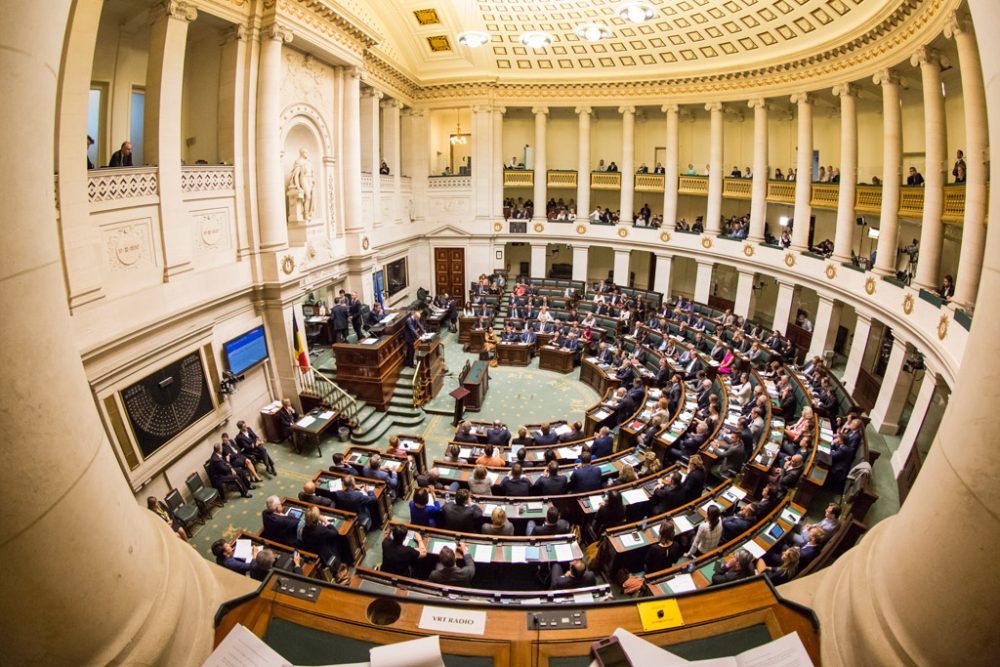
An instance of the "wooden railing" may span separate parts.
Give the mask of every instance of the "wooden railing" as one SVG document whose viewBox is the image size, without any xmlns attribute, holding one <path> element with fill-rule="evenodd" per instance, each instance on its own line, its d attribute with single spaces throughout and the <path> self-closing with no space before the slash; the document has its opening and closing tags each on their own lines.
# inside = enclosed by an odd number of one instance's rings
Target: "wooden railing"
<svg viewBox="0 0 1000 667">
<path fill-rule="evenodd" d="M 858 185 L 856 193 L 855 209 L 857 213 L 862 214 L 866 213 L 871 214 L 879 214 L 881 210 L 882 192 L 881 186 L 869 185 Z"/>
<path fill-rule="evenodd" d="M 793 204 L 795 200 L 795 187 L 796 185 L 794 181 L 776 181 L 772 180 L 768 181 L 767 194 L 767 201 L 775 203 L 788 203 Z"/>
<path fill-rule="evenodd" d="M 944 189 L 943 216 L 943 221 L 960 223 L 963 221 L 965 208 L 965 184 L 960 185 L 946 185 Z"/>
<path fill-rule="evenodd" d="M 549 170 L 547 174 L 546 184 L 548 188 L 559 189 L 559 188 L 574 189 L 577 187 L 577 171 L 553 170 Z"/>
<path fill-rule="evenodd" d="M 918 218 L 922 218 L 924 197 L 924 188 L 913 186 L 909 187 L 905 186 L 900 189 L 900 203 L 898 212 L 901 217 Z"/>
<path fill-rule="evenodd" d="M 723 183 L 723 197 L 728 198 L 742 200 L 751 200 L 752 196 L 752 179 L 736 178 L 732 178 L 726 177 Z"/>
<path fill-rule="evenodd" d="M 634 188 L 634 192 L 658 192 L 662 193 L 664 190 L 664 174 L 652 174 L 644 173 L 635 175 Z"/>
<path fill-rule="evenodd" d="M 504 187 L 533 187 L 534 177 L 534 170 L 504 170 Z"/>
<path fill-rule="evenodd" d="M 813 183 L 811 193 L 810 205 L 819 208 L 836 209 L 838 205 L 839 191 L 839 185 L 827 183 Z"/>
<path fill-rule="evenodd" d="M 708 191 L 708 176 L 691 176 L 685 175 L 679 177 L 678 186 L 678 190 L 679 194 L 694 195 L 707 195 Z"/>
<path fill-rule="evenodd" d="M 591 172 L 591 189 L 596 190 L 620 190 L 621 182 L 621 172 Z"/>
</svg>

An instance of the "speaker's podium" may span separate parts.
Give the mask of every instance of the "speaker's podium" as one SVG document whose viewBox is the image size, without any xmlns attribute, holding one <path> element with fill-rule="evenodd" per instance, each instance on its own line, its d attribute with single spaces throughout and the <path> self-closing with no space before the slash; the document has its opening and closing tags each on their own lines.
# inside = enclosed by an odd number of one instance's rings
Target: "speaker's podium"
<svg viewBox="0 0 1000 667">
<path fill-rule="evenodd" d="M 370 337 L 356 343 L 339 343 L 332 346 L 336 359 L 338 384 L 345 390 L 382 411 L 387 410 L 405 359 L 405 345 L 402 333 L 405 317 L 404 313 L 393 313 L 388 315 L 373 329 Z"/>
<path fill-rule="evenodd" d="M 444 362 L 440 344 L 440 337 L 432 332 L 421 337 L 415 344 L 414 355 L 417 365 L 417 376 L 414 380 L 415 384 L 419 384 L 421 389 L 422 403 L 435 397 L 442 388 L 444 379 Z"/>
</svg>

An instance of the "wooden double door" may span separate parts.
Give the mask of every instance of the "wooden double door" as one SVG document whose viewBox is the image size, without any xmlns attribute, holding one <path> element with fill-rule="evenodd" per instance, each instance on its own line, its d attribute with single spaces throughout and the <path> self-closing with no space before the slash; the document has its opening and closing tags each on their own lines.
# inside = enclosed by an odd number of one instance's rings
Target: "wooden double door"
<svg viewBox="0 0 1000 667">
<path fill-rule="evenodd" d="M 465 276 L 465 255 L 464 248 L 434 248 L 435 264 L 435 296 L 442 293 L 446 293 L 455 299 L 459 308 L 464 305 L 467 287 Z"/>
</svg>

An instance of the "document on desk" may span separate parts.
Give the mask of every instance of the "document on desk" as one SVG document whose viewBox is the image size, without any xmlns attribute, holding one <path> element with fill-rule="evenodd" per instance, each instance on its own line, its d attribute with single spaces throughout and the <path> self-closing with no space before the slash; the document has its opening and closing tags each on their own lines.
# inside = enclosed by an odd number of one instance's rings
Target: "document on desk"
<svg viewBox="0 0 1000 667">
<path fill-rule="evenodd" d="M 743 544 L 743 549 L 747 551 L 756 559 L 762 558 L 766 552 L 761 546 L 757 544 L 755 540 L 752 539 Z"/>
<path fill-rule="evenodd" d="M 252 558 L 252 541 L 248 539 L 237 539 L 234 548 L 234 557 L 248 563 Z"/>
<path fill-rule="evenodd" d="M 318 417 L 321 420 L 327 420 L 333 417 L 335 413 L 334 411 L 326 411 L 319 414 Z"/>
<path fill-rule="evenodd" d="M 698 589 L 691 575 L 684 573 L 676 576 L 668 581 L 667 584 L 674 593 L 682 593 L 692 591 Z"/>
<path fill-rule="evenodd" d="M 374 337 L 370 337 L 363 339 L 360 344 L 365 345 L 373 345 L 377 343 L 379 339 Z"/>
<path fill-rule="evenodd" d="M 571 543 L 559 543 L 554 546 L 555 552 L 555 557 L 557 562 L 568 562 L 573 560 L 574 556 L 572 545 Z"/>
<path fill-rule="evenodd" d="M 673 520 L 678 529 L 681 533 L 689 531 L 693 529 L 694 527 L 686 517 L 686 516 L 681 515 L 673 517 Z"/>
<path fill-rule="evenodd" d="M 432 538 L 430 541 L 430 552 L 436 555 L 440 553 L 444 547 L 448 547 L 455 551 L 456 545 L 454 541 Z"/>
<path fill-rule="evenodd" d="M 326 486 L 328 490 L 333 491 L 338 491 L 343 489 L 343 483 L 342 479 L 338 478 L 334 478 L 326 480 Z"/>
<path fill-rule="evenodd" d="M 623 500 L 627 505 L 648 501 L 648 497 L 645 490 L 641 488 L 637 489 L 630 489 L 622 493 L 621 496 Z"/>
<path fill-rule="evenodd" d="M 802 642 L 797 633 L 793 632 L 761 646 L 743 652 L 735 656 L 712 659 L 692 661 L 687 664 L 699 667 L 811 667 L 813 664 Z"/>
<path fill-rule="evenodd" d="M 291 663 L 287 661 L 259 638 L 242 625 L 238 623 L 227 635 L 203 663 L 203 667 L 291 667 Z"/>
<path fill-rule="evenodd" d="M 494 549 L 494 544 L 472 544 L 470 547 L 472 554 L 473 561 L 477 563 L 488 563 L 492 562 Z"/>
<path fill-rule="evenodd" d="M 439 637 L 435 635 L 419 639 L 380 646 L 370 649 L 370 667 L 445 667 L 440 648 Z"/>
<path fill-rule="evenodd" d="M 512 563 L 527 563 L 527 546 L 513 546 L 509 548 L 511 553 L 510 562 Z"/>
<path fill-rule="evenodd" d="M 625 548 L 630 548 L 644 544 L 645 542 L 643 535 L 638 530 L 633 532 L 627 533 L 620 536 L 620 540 Z"/>
<path fill-rule="evenodd" d="M 311 416 L 305 416 L 298 421 L 295 425 L 302 428 L 306 428 L 313 424 L 315 420 L 315 418 Z"/>
</svg>

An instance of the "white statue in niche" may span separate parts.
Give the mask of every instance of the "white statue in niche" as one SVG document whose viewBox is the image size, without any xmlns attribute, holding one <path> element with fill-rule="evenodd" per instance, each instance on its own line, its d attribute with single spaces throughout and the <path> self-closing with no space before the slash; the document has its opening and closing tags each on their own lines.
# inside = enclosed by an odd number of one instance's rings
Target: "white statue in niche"
<svg viewBox="0 0 1000 667">
<path fill-rule="evenodd" d="M 299 157 L 294 163 L 290 175 L 287 191 L 289 214 L 289 222 L 295 223 L 311 221 L 314 211 L 314 188 L 315 180 L 312 165 L 306 149 L 302 147 L 299 151 Z"/>
</svg>

